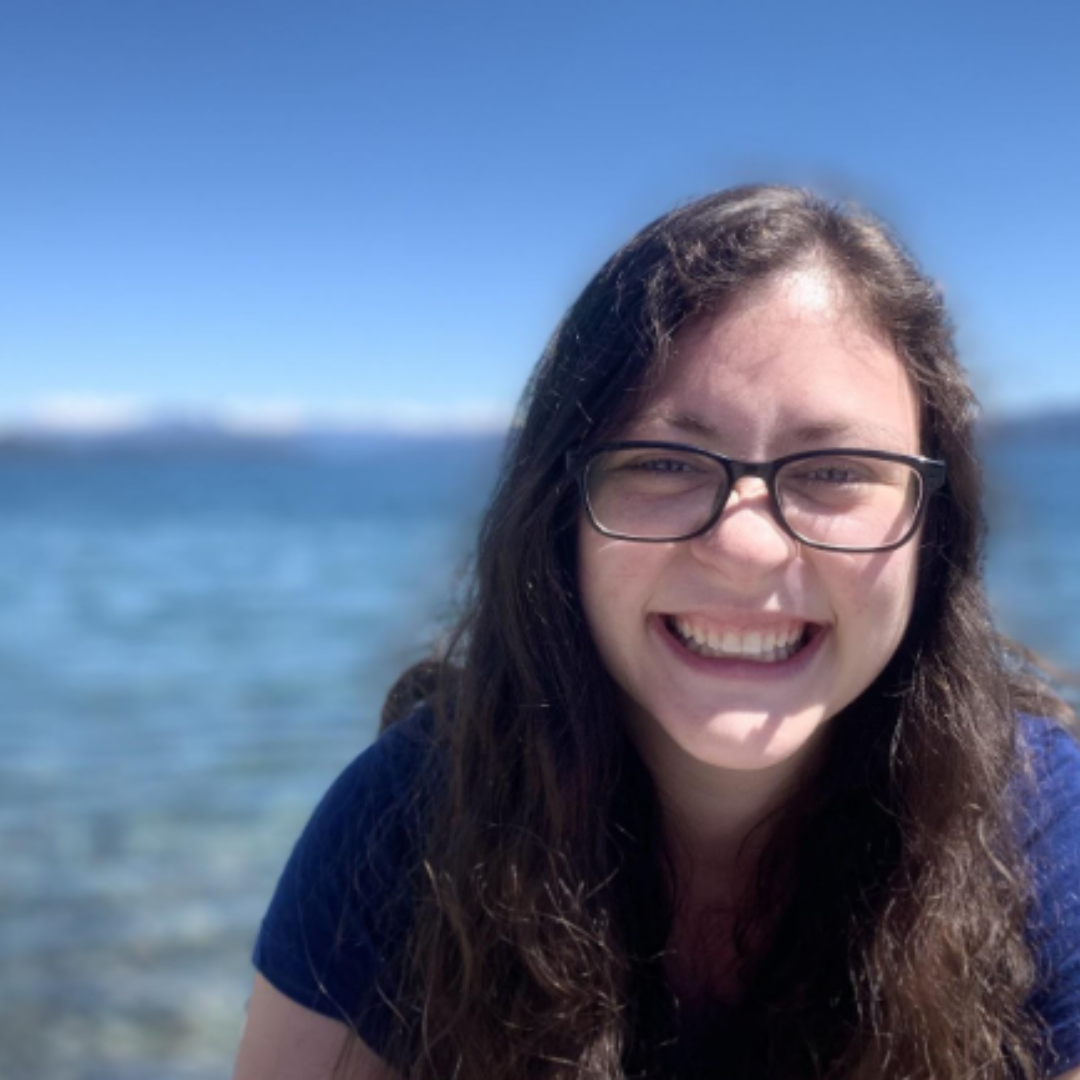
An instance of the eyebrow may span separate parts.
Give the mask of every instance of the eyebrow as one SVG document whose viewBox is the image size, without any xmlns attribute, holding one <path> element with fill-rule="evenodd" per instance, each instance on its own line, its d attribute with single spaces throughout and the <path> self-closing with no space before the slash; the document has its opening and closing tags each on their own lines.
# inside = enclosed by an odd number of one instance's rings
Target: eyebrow
<svg viewBox="0 0 1080 1080">
<path fill-rule="evenodd" d="M 798 426 L 786 433 L 786 437 L 795 446 L 829 444 L 901 450 L 905 449 L 906 440 L 895 428 L 860 419 L 860 420 L 810 421 Z M 723 441 L 723 431 L 696 414 L 682 411 L 676 412 L 657 411 L 643 414 L 641 419 L 647 421 L 660 421 L 689 435 L 701 437 L 715 441 Z"/>
</svg>

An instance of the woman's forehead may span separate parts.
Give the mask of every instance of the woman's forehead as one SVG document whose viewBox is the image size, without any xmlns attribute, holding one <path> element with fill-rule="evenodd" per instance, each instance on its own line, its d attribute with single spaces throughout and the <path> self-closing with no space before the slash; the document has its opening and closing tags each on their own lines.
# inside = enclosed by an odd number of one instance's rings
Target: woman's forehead
<svg viewBox="0 0 1080 1080">
<path fill-rule="evenodd" d="M 878 340 L 884 345 L 889 345 L 889 335 L 868 312 L 865 304 L 858 300 L 852 287 L 834 268 L 818 259 L 778 271 L 730 296 L 717 308 L 700 312 L 686 321 L 674 335 L 673 344 L 676 348 L 713 331 L 718 327 L 762 318 L 771 324 L 792 325 L 796 330 L 809 322 L 832 326 L 839 332 L 852 332 Z"/>
<path fill-rule="evenodd" d="M 892 346 L 871 328 L 832 273 L 811 267 L 771 279 L 718 314 L 699 318 L 676 334 L 670 356 L 634 419 L 634 427 L 657 424 L 708 434 L 709 428 L 737 436 L 743 428 L 774 443 L 779 436 L 800 445 L 846 437 L 858 443 L 910 451 L 918 447 L 919 392 Z"/>
</svg>

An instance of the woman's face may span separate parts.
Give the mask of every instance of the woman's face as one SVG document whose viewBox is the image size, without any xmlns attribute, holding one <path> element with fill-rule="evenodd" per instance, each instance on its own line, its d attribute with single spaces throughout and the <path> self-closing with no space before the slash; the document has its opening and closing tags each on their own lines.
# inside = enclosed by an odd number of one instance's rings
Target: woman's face
<svg viewBox="0 0 1080 1080">
<path fill-rule="evenodd" d="M 675 543 L 636 543 L 603 537 L 582 517 L 579 533 L 580 588 L 587 621 L 605 665 L 624 695 L 632 732 L 647 760 L 685 754 L 701 763 L 724 769 L 755 770 L 799 759 L 825 723 L 869 687 L 896 650 L 910 617 L 915 587 L 918 538 L 888 553 L 846 554 L 804 548 L 777 526 L 763 481 L 746 477 L 737 484 L 718 523 L 705 535 Z M 673 359 L 639 415 L 619 434 L 619 438 L 669 440 L 698 446 L 744 461 L 765 461 L 803 450 L 845 447 L 919 454 L 919 405 L 914 388 L 894 350 L 867 328 L 827 269 L 809 268 L 783 274 L 757 288 L 721 316 L 688 326 L 676 339 Z M 784 657 L 783 642 L 795 642 L 794 654 Z"/>
</svg>

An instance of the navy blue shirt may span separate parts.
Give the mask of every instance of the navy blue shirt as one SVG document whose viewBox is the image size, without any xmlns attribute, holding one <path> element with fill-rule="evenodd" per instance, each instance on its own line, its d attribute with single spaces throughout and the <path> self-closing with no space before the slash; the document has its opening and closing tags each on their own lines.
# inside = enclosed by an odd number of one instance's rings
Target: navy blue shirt
<svg viewBox="0 0 1080 1080">
<path fill-rule="evenodd" d="M 421 830 L 416 806 L 417 778 L 429 745 L 426 718 L 419 713 L 389 729 L 345 770 L 321 801 L 291 854 L 259 933 L 254 952 L 254 965 L 276 988 L 306 1008 L 355 1025 L 359 1035 L 377 1053 L 384 1052 L 396 1021 L 394 963 L 399 958 L 411 926 L 412 902 L 408 872 L 416 866 Z M 1037 901 L 1030 933 L 1039 971 L 1039 988 L 1030 1005 L 1049 1028 L 1051 1055 L 1046 1076 L 1055 1076 L 1080 1064 L 1080 747 L 1051 721 L 1024 719 L 1024 734 L 1031 750 L 1036 783 L 1024 806 L 1024 844 L 1035 871 Z"/>
</svg>

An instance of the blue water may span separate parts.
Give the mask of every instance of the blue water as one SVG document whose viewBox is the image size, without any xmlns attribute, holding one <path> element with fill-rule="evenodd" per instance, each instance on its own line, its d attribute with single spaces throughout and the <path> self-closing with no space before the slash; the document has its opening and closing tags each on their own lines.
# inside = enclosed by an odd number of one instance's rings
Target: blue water
<svg viewBox="0 0 1080 1080">
<path fill-rule="evenodd" d="M 248 958 L 255 928 L 294 836 L 331 777 L 371 737 L 380 702 L 393 676 L 437 630 L 492 475 L 494 442 L 373 444 L 338 453 L 35 455 L 0 458 L 0 1054 L 0 1080 L 47 1077 L 57 1080 L 198 1079 L 228 1075 L 251 975 Z M 1001 624 L 1061 664 L 1080 669 L 1080 501 L 1076 497 L 1080 447 L 1025 444 L 991 452 L 993 542 L 988 575 Z"/>
</svg>

